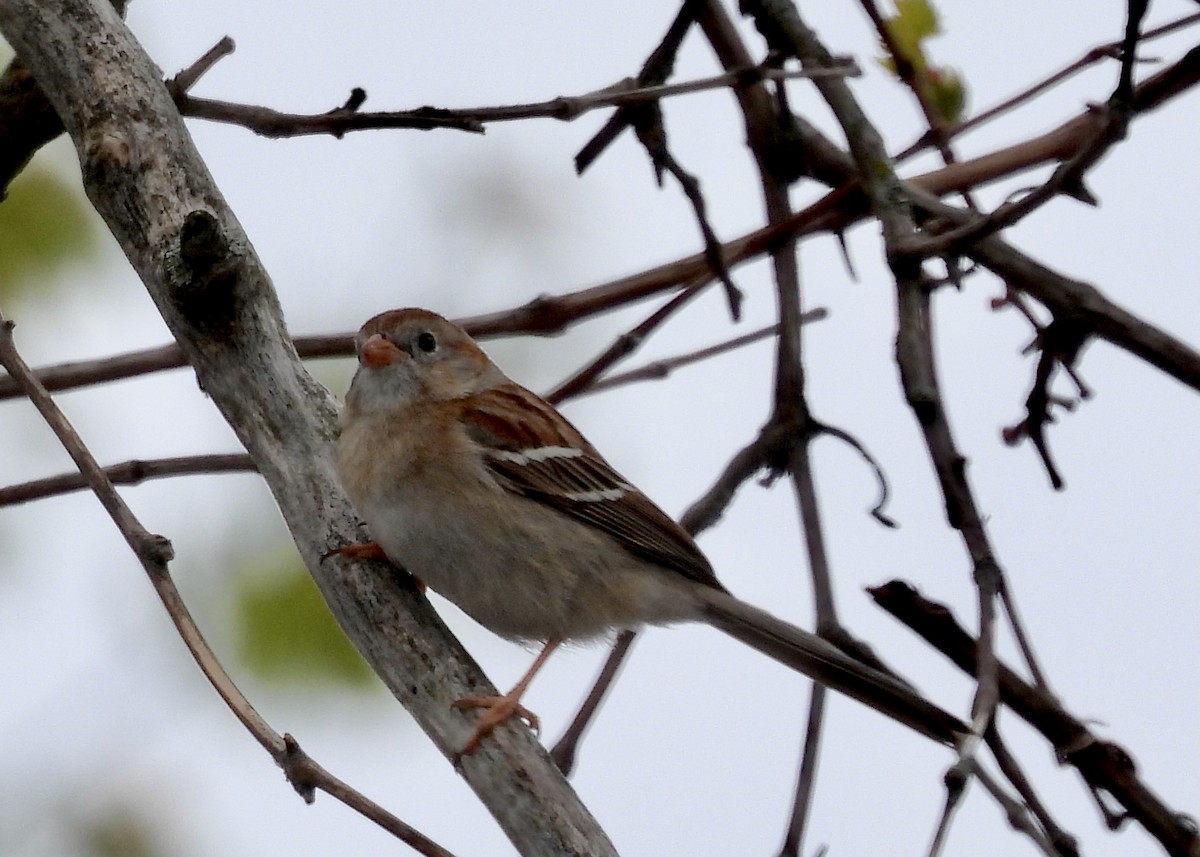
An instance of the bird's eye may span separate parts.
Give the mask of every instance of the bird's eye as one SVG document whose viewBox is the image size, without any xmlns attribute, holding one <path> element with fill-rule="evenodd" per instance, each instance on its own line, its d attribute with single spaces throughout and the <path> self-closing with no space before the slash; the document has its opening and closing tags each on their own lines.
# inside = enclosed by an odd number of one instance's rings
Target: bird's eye
<svg viewBox="0 0 1200 857">
<path fill-rule="evenodd" d="M 423 353 L 431 353 L 435 351 L 437 347 L 437 341 L 434 335 L 427 331 L 419 334 L 415 341 L 417 346 Z"/>
</svg>

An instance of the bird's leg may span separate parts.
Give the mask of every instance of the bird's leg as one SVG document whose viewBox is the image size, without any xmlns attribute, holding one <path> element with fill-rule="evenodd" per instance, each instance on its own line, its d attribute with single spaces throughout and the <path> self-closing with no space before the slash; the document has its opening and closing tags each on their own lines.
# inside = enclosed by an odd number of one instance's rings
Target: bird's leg
<svg viewBox="0 0 1200 857">
<path fill-rule="evenodd" d="M 463 697 L 453 704 L 458 708 L 481 708 L 486 709 L 474 733 L 461 750 L 459 756 L 469 755 L 499 726 L 515 716 L 520 717 L 536 732 L 539 728 L 539 720 L 534 714 L 520 704 L 520 700 L 533 678 L 554 651 L 563 642 L 559 636 L 551 636 L 529 669 L 511 690 L 502 696 Z"/>
<path fill-rule="evenodd" d="M 379 560 L 392 562 L 379 544 L 375 542 L 365 542 L 345 545 L 328 551 L 320 557 L 322 562 L 334 556 L 339 556 L 354 560 Z M 421 594 L 426 592 L 427 586 L 421 579 L 409 573 L 414 585 Z"/>
<path fill-rule="evenodd" d="M 320 557 L 323 561 L 334 555 L 345 557 L 351 559 L 380 560 L 387 560 L 388 558 L 380 545 L 375 542 L 366 542 L 364 543 L 350 544 L 329 550 Z"/>
</svg>

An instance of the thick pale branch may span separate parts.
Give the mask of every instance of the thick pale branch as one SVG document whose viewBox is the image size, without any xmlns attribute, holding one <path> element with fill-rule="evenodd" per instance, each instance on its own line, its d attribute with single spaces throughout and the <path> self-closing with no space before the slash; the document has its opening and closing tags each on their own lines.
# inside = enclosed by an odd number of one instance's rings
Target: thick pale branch
<svg viewBox="0 0 1200 857">
<path fill-rule="evenodd" d="M 336 412 L 331 395 L 307 374 L 290 342 L 269 278 L 194 147 L 154 65 L 110 7 L 85 0 L 1 0 L 0 28 L 50 99 L 78 148 L 87 193 L 134 266 L 204 388 L 235 430 L 272 491 L 302 555 L 342 627 L 392 691 L 449 757 L 474 729 L 473 719 L 450 706 L 453 699 L 492 691 L 483 676 L 419 594 L 405 587 L 389 567 L 363 562 L 319 562 L 329 547 L 361 540 L 358 523 L 340 488 L 331 454 Z M 610 843 L 531 735 L 506 728 L 482 751 L 462 764 L 462 773 L 524 854 L 612 854 Z"/>
<path fill-rule="evenodd" d="M 291 736 L 281 736 L 259 714 L 224 669 L 197 626 L 170 575 L 168 565 L 174 554 L 168 539 L 149 533 L 115 490 L 114 485 L 44 387 L 35 378 L 14 347 L 11 322 L 0 316 L 0 361 L 19 384 L 80 469 L 79 475 L 104 507 L 142 565 L 177 630 L 202 672 L 238 719 L 287 774 L 294 787 L 310 803 L 315 789 L 322 789 L 373 820 L 426 857 L 453 857 L 444 849 L 337 778 L 305 754 Z"/>
</svg>

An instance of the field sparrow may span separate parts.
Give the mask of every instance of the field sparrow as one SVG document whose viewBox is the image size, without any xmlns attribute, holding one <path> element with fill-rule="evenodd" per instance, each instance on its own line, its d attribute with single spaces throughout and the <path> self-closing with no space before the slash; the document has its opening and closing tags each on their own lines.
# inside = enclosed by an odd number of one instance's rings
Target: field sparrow
<svg viewBox="0 0 1200 857">
<path fill-rule="evenodd" d="M 345 401 L 337 461 L 344 486 L 376 541 L 335 550 L 349 556 L 387 556 L 492 631 L 509 639 L 542 641 L 546 645 L 527 674 L 507 696 L 463 699 L 459 704 L 487 709 L 463 753 L 471 753 L 498 724 L 524 711 L 518 700 L 536 671 L 562 641 L 600 637 L 615 629 L 685 621 L 706 622 L 821 683 L 863 702 L 940 742 L 954 743 L 968 728 L 896 678 L 851 658 L 827 642 L 734 598 L 725 590 L 690 535 L 605 462 L 605 458 L 548 402 L 507 378 L 459 326 L 423 309 L 401 309 L 380 314 L 364 324 L 355 341 L 360 364 Z"/>
</svg>

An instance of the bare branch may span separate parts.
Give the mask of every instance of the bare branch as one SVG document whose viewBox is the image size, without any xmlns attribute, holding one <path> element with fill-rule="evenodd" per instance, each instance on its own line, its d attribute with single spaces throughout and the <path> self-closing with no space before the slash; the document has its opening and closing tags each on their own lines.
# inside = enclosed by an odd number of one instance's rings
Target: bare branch
<svg viewBox="0 0 1200 857">
<path fill-rule="evenodd" d="M 1024 807 L 1037 819 L 1045 836 L 1052 845 L 1054 854 L 1066 857 L 1076 857 L 1080 854 L 1077 838 L 1059 825 L 1054 819 L 1042 800 L 1038 797 L 1027 777 L 1000 734 L 995 721 L 984 736 L 989 748 L 1005 778 L 1014 786 L 1024 802 Z"/>
<path fill-rule="evenodd" d="M 664 85 L 673 72 L 675 59 L 684 38 L 694 22 L 699 3 L 694 0 L 685 0 L 662 39 L 646 60 L 632 85 L 640 87 Z M 645 112 L 630 105 L 622 105 L 578 153 L 575 158 L 576 173 L 581 174 L 599 157 L 624 129 L 645 122 Z"/>
<path fill-rule="evenodd" d="M 686 287 L 634 328 L 623 334 L 602 354 L 581 370 L 545 396 L 553 405 L 575 396 L 592 385 L 599 375 L 618 361 L 633 353 L 653 332 L 686 304 L 699 295 L 704 286 L 711 281 L 711 277 L 705 274 Z"/>
<path fill-rule="evenodd" d="M 351 131 L 387 129 L 431 130 L 440 128 L 482 133 L 488 123 L 544 118 L 571 121 L 598 108 L 617 107 L 623 112 L 656 103 L 662 99 L 720 88 L 745 86 L 764 79 L 779 80 L 813 76 L 812 72 L 746 67 L 712 77 L 668 85 L 664 83 L 669 69 L 663 74 L 629 79 L 582 96 L 562 96 L 539 102 L 492 107 L 450 109 L 427 106 L 405 111 L 359 112 L 367 97 L 365 90 L 356 87 L 346 104 L 320 114 L 285 113 L 270 108 L 191 96 L 189 89 L 218 61 L 234 51 L 234 42 L 226 36 L 191 66 L 165 82 L 181 115 L 241 126 L 268 138 L 285 138 L 325 133 L 338 138 Z M 856 76 L 862 72 L 851 60 L 818 71 L 822 75 Z M 609 123 L 619 130 L 625 125 L 615 119 Z"/>
<path fill-rule="evenodd" d="M 579 746 L 588 727 L 597 714 L 607 692 L 616 679 L 620 669 L 637 637 L 637 632 L 627 629 L 620 632 L 591 689 L 563 735 L 551 749 L 551 755 L 560 769 L 568 776 L 573 771 Z"/>
<path fill-rule="evenodd" d="M 1056 698 L 1046 690 L 1030 686 L 1008 667 L 1000 664 L 998 685 L 1003 703 L 1035 728 L 1055 747 L 1060 761 L 1076 767 L 1089 784 L 1110 794 L 1173 856 L 1190 857 L 1200 851 L 1200 836 L 1185 815 L 1168 808 L 1139 777 L 1131 756 L 1116 744 L 1097 738 L 1084 722 L 1068 713 Z M 947 657 L 968 675 L 976 675 L 977 642 L 960 626 L 946 606 L 926 599 L 906 582 L 893 581 L 878 587 L 868 588 L 868 592 L 879 605 Z"/>
<path fill-rule="evenodd" d="M 257 468 L 249 455 L 234 453 L 142 460 L 132 460 L 102 468 L 106 479 L 113 484 L 137 485 L 144 481 L 174 476 L 234 472 L 255 472 Z M 14 505 L 88 488 L 90 483 L 84 473 L 70 473 L 0 488 L 0 506 Z"/>
<path fill-rule="evenodd" d="M 777 325 L 769 325 L 717 344 L 673 357 L 655 361 L 635 369 L 622 373 L 618 373 L 599 379 L 585 389 L 580 391 L 579 395 L 587 395 L 638 381 L 665 379 L 676 369 L 717 356 L 753 343 L 774 335 L 778 329 Z M 818 308 L 806 314 L 805 321 L 810 322 L 825 318 L 828 313 L 824 308 Z"/>
<path fill-rule="evenodd" d="M 522 307 L 461 320 L 475 338 L 514 333 L 553 334 L 574 321 L 678 286 L 701 273 L 707 264 L 703 254 L 694 254 L 654 268 L 567 295 L 540 298 Z M 933 197 L 981 185 L 1040 165 L 1073 157 L 1095 134 L 1096 113 L 1088 110 L 1046 134 L 983 156 L 909 179 L 906 183 L 909 196 L 925 200 L 923 207 L 962 226 L 962 213 L 950 206 L 934 209 Z M 826 153 L 821 167 L 848 182 L 782 223 L 769 225 L 725 243 L 721 250 L 730 268 L 760 255 L 786 236 L 844 230 L 864 215 L 842 154 L 826 150 L 827 145 L 808 148 Z M 1112 306 L 1122 317 L 1116 325 L 1117 343 L 1186 384 L 1200 391 L 1200 359 L 1185 344 Z M 58 390 L 184 365 L 183 355 L 176 345 L 97 362 L 74 363 L 37 370 L 49 390 Z M 1134 112 L 1139 115 L 1161 106 L 1200 82 L 1200 51 L 1197 47 L 1176 63 L 1134 87 Z M 298 338 L 295 344 L 303 356 L 339 356 L 352 354 L 352 333 L 331 337 Z M 1033 262 L 998 240 L 981 246 L 1008 249 L 1009 268 L 1022 268 L 1020 279 L 1030 277 L 1027 264 Z M 1041 265 L 1035 266 L 1051 280 L 1050 291 L 1058 292 L 1065 279 Z M 19 394 L 10 379 L 0 378 L 0 400 Z M 744 90 L 748 99 L 761 91 L 751 88 Z M 1114 326 L 1103 325 L 1101 337 Z"/>
<path fill-rule="evenodd" d="M 234 41 L 228 36 L 224 36 L 211 48 L 191 65 L 166 81 L 167 88 L 176 100 L 187 92 L 221 59 L 232 54 L 236 48 Z"/>
</svg>

